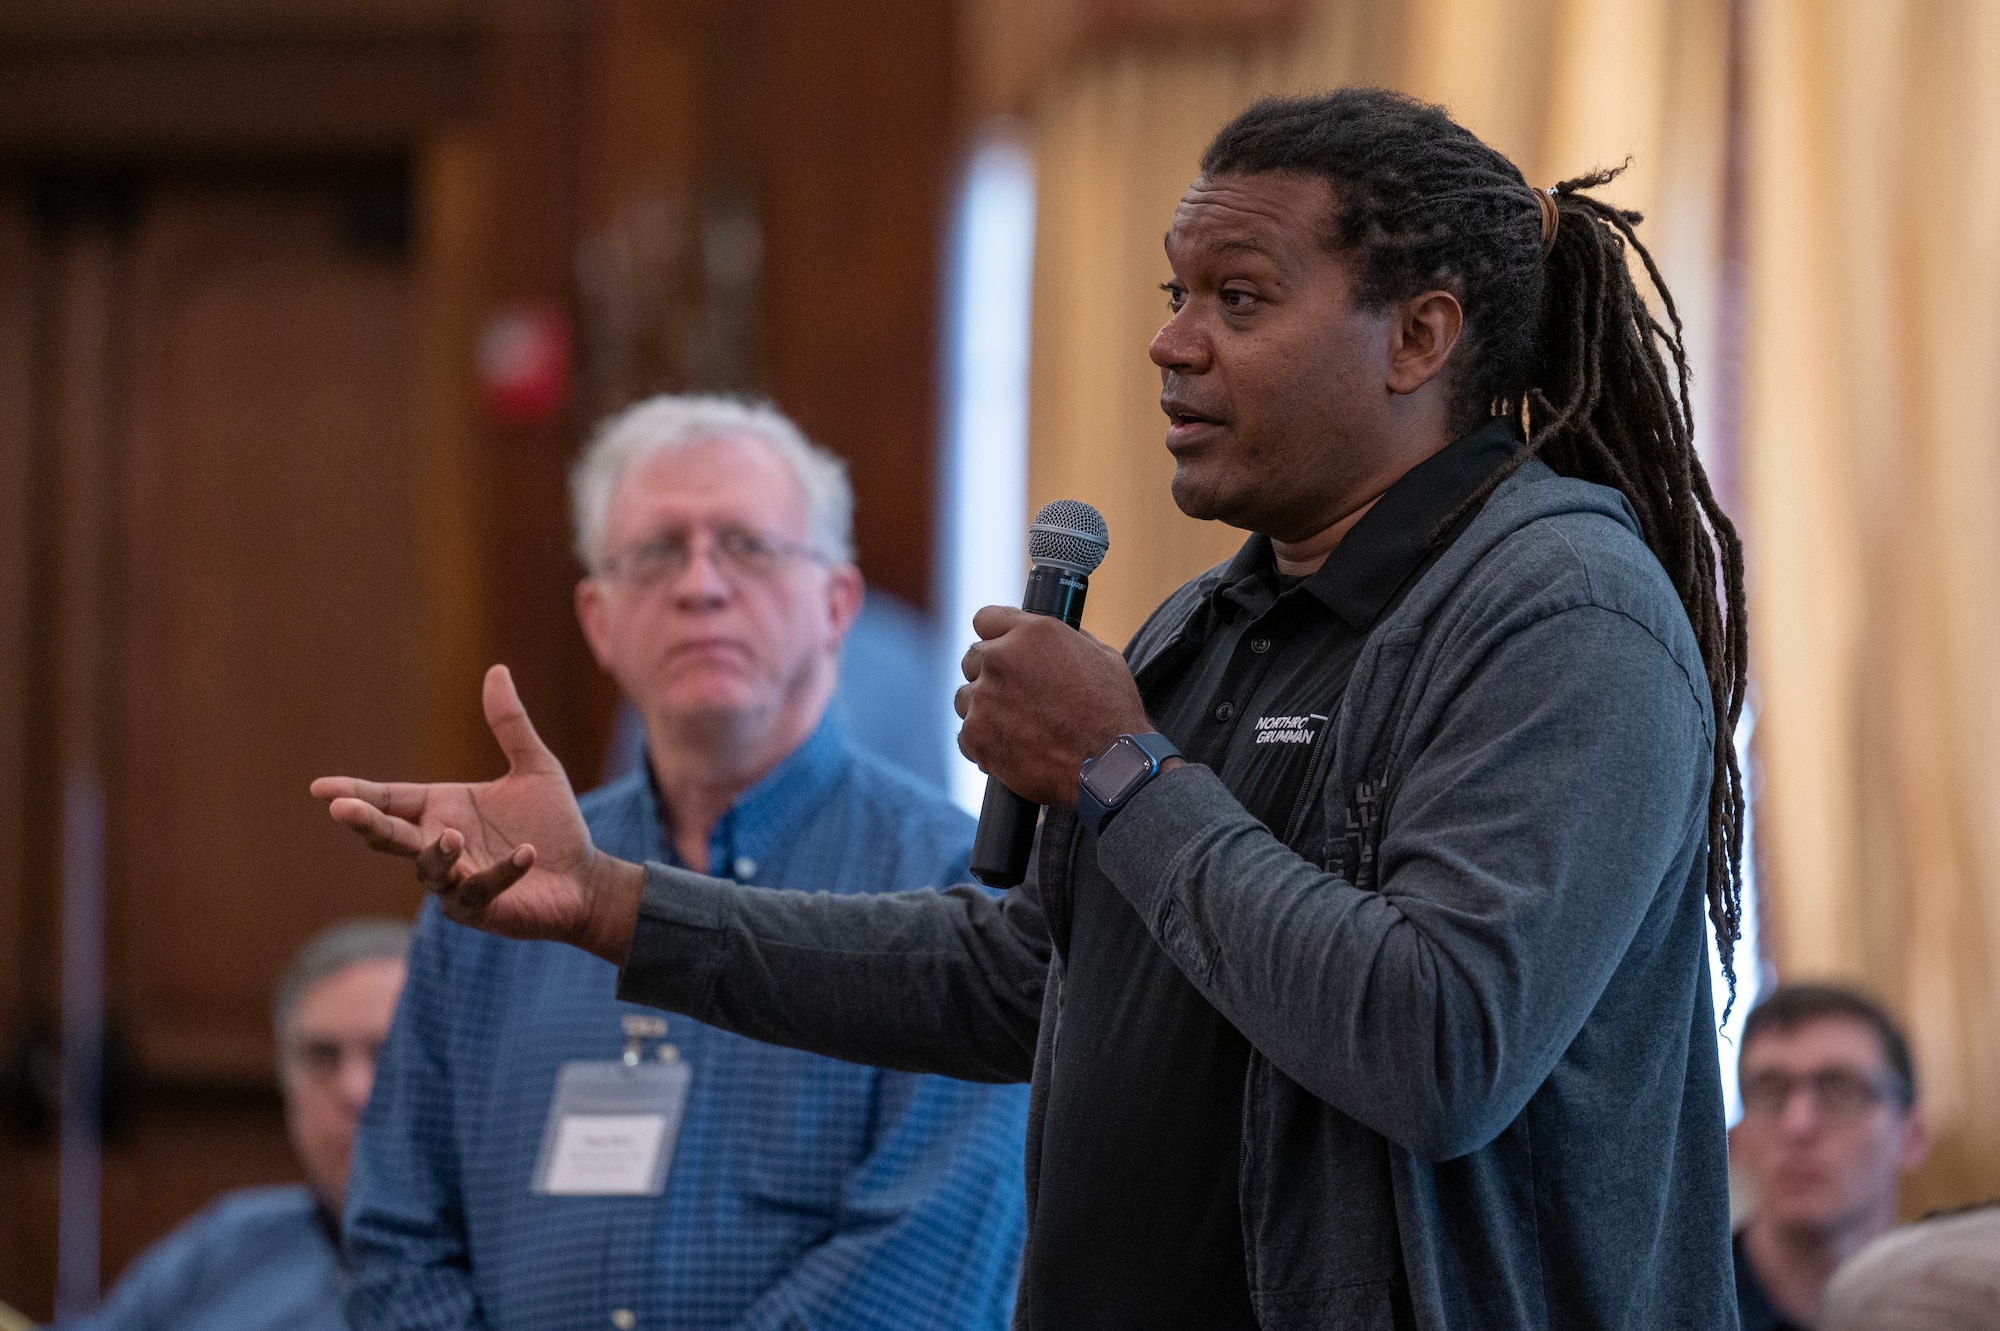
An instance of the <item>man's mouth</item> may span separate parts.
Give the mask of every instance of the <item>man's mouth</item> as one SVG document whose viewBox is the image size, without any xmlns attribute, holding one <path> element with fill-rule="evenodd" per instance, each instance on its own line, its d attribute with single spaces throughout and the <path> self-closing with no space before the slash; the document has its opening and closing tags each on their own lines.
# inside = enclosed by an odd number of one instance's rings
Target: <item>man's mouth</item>
<svg viewBox="0 0 2000 1331">
<path fill-rule="evenodd" d="M 1190 438 L 1209 428 L 1224 424 L 1217 416 L 1206 413 L 1190 404 L 1163 398 L 1161 405 L 1169 421 L 1168 441 L 1170 446 L 1175 442 Z"/>
</svg>

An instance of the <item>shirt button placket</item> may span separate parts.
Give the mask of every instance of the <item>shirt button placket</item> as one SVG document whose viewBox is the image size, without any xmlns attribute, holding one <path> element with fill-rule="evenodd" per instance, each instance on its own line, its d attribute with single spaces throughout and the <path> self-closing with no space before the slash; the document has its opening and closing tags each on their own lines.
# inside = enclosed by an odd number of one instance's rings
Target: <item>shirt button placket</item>
<svg viewBox="0 0 2000 1331">
<path fill-rule="evenodd" d="M 1233 702 L 1225 701 L 1218 705 L 1214 713 L 1215 719 L 1220 722 L 1228 722 L 1235 713 L 1235 708 Z"/>
</svg>

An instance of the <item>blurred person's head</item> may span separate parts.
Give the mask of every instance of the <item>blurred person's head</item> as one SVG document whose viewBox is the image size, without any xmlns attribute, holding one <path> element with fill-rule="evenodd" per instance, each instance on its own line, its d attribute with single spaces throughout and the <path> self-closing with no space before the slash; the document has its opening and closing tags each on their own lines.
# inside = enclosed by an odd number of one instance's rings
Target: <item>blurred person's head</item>
<svg viewBox="0 0 2000 1331">
<path fill-rule="evenodd" d="M 790 421 L 770 407 L 709 396 L 659 396 L 607 420 L 573 468 L 571 482 L 578 555 L 588 572 L 575 595 L 580 623 L 596 658 L 638 708 L 656 745 L 665 736 L 740 755 L 746 767 L 761 767 L 800 743 L 817 723 L 833 691 L 839 647 L 860 606 L 862 587 L 851 553 L 851 493 L 841 461 L 808 442 Z"/>
<path fill-rule="evenodd" d="M 1856 990 L 1833 985 L 1794 985 L 1781 987 L 1751 1010 L 1742 1032 L 1738 1074 L 1745 1112 L 1731 1135 L 1732 1159 L 1750 1181 L 1756 1198 L 1752 1222 L 1796 1241 L 1811 1240 L 1838 1248 L 1859 1245 L 1894 1225 L 1901 1177 L 1920 1163 L 1928 1147 L 1927 1130 L 1916 1106 L 1917 1082 L 1906 1038 L 1881 1006 Z"/>
<path fill-rule="evenodd" d="M 2000 1208 L 1988 1208 L 1905 1227 L 1878 1239 L 1840 1269 L 1826 1289 L 1820 1316 L 1820 1331 L 2000 1331 Z"/>
<path fill-rule="evenodd" d="M 312 1187 L 328 1210 L 338 1216 L 344 1204 L 354 1135 L 372 1089 L 377 1054 L 387 1037 L 405 975 L 411 932 L 409 925 L 385 920 L 357 920 L 328 927 L 302 947 L 278 983 L 274 1003 L 274 1022 L 289 1134 Z"/>
</svg>

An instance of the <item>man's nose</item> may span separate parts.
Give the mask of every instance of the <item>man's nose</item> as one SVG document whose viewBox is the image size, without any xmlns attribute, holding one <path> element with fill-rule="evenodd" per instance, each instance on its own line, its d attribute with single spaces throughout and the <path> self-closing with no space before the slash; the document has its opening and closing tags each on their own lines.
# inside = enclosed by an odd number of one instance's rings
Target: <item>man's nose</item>
<svg viewBox="0 0 2000 1331">
<path fill-rule="evenodd" d="M 1809 1082 L 1793 1086 L 1786 1099 L 1781 1112 L 1780 1123 L 1787 1136 L 1804 1137 L 1815 1134 L 1822 1124 L 1822 1116 L 1818 1098 Z"/>
<path fill-rule="evenodd" d="M 342 1057 L 337 1075 L 339 1093 L 343 1101 L 358 1115 L 366 1106 L 371 1093 L 376 1061 L 369 1054 L 351 1053 Z"/>
<path fill-rule="evenodd" d="M 1154 364 L 1167 371 L 1194 374 L 1204 373 L 1209 367 L 1210 352 L 1207 338 L 1194 325 L 1187 307 L 1182 307 L 1158 330 L 1149 347 L 1149 355 Z"/>
<path fill-rule="evenodd" d="M 705 539 L 691 542 L 686 565 L 674 579 L 672 588 L 675 600 L 686 609 L 720 604 L 730 597 L 733 587 L 721 565 L 721 555 L 714 541 Z"/>
</svg>

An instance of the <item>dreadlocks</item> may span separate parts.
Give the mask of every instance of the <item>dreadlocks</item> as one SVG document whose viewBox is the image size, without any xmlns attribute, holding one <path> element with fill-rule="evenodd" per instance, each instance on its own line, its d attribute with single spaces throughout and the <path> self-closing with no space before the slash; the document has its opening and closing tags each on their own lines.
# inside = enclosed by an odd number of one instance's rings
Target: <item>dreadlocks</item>
<svg viewBox="0 0 2000 1331">
<path fill-rule="evenodd" d="M 1328 179 L 1336 195 L 1325 243 L 1351 263 L 1360 301 L 1375 308 L 1436 288 L 1453 290 L 1465 314 L 1450 393 L 1455 426 L 1467 431 L 1491 411 L 1512 416 L 1527 441 L 1459 511 L 1477 507 L 1519 466 L 1537 456 L 1558 473 L 1617 488 L 1635 511 L 1644 539 L 1667 572 L 1690 619 L 1704 662 L 1718 727 L 1709 800 L 1706 899 L 1733 1005 L 1736 984 L 1732 953 L 1740 931 L 1744 787 L 1732 740 L 1747 686 L 1743 557 L 1735 527 L 1717 503 L 1693 443 L 1688 368 L 1677 305 L 1634 228 L 1643 218 L 1586 194 L 1624 169 L 1595 171 L 1554 186 L 1557 223 L 1551 251 L 1543 252 L 1543 207 L 1514 164 L 1433 106 L 1390 91 L 1356 87 L 1318 96 L 1260 100 L 1219 132 L 1201 159 L 1202 174 L 1291 172 Z M 1662 326 L 1634 285 L 1627 250 L 1639 257 L 1669 324 Z"/>
</svg>

